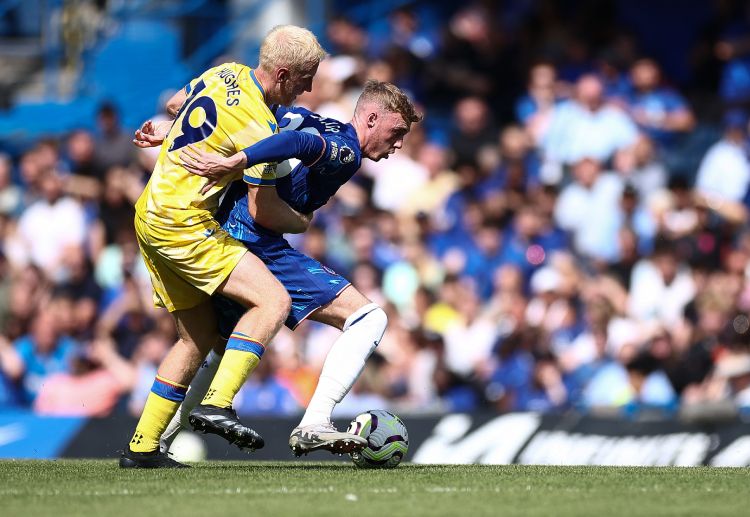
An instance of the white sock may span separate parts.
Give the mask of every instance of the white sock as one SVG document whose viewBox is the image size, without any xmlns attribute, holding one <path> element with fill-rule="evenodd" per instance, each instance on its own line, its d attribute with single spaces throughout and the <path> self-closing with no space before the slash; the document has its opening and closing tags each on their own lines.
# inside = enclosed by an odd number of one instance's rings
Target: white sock
<svg viewBox="0 0 750 517">
<path fill-rule="evenodd" d="M 372 303 L 360 308 L 347 318 L 342 333 L 334 343 L 327 356 L 314 394 L 298 427 L 321 423 L 329 422 L 334 407 L 347 394 L 365 366 L 365 362 L 382 338 L 387 324 L 387 315 L 377 304 Z"/>
<path fill-rule="evenodd" d="M 190 384 L 184 400 L 179 407 L 160 439 L 160 450 L 167 453 L 174 440 L 181 430 L 189 428 L 188 417 L 190 412 L 195 406 L 199 404 L 205 395 L 221 362 L 222 356 L 211 350 Z"/>
</svg>

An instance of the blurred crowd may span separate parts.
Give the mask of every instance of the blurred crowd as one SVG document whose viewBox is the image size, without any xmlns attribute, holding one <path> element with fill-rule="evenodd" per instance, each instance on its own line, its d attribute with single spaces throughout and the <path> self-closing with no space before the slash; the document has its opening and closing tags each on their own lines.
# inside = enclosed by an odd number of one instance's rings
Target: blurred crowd
<svg viewBox="0 0 750 517">
<path fill-rule="evenodd" d="M 750 106 L 750 7 L 728 1 L 713 19 L 707 37 L 696 42 L 692 80 L 672 81 L 660 61 L 645 53 L 636 37 L 616 24 L 603 21 L 578 25 L 549 2 L 507 2 L 516 9 L 501 10 L 495 2 L 478 2 L 432 14 L 419 2 L 363 27 L 342 16 L 328 21 L 325 37 L 331 57 L 322 63 L 312 90 L 298 102 L 322 115 L 348 121 L 365 78 L 392 81 L 409 92 L 427 115 L 424 123 L 414 127 L 402 150 L 381 163 L 365 162 L 360 173 L 317 213 L 308 233 L 288 238 L 292 244 L 350 279 L 361 292 L 387 309 L 389 329 L 356 385 L 337 410 L 343 416 L 382 406 L 402 412 L 610 410 L 628 415 L 651 409 L 670 415 L 681 409 L 720 405 L 750 410 L 750 194 L 750 146 L 747 111 Z M 133 206 L 156 159 L 156 150 L 137 150 L 130 142 L 132 130 L 119 127 L 117 108 L 106 104 L 99 110 L 96 132 L 82 130 L 57 138 L 43 139 L 17 155 L 0 158 L 0 407 L 26 407 L 45 415 L 105 415 L 117 410 L 139 414 L 160 360 L 176 337 L 170 315 L 151 306 L 151 288 L 132 230 Z M 307 321 L 294 332 L 283 328 L 235 403 L 240 414 L 286 415 L 300 412 L 311 396 L 326 353 L 339 331 Z M 713 67 L 713 82 L 700 75 Z"/>
</svg>

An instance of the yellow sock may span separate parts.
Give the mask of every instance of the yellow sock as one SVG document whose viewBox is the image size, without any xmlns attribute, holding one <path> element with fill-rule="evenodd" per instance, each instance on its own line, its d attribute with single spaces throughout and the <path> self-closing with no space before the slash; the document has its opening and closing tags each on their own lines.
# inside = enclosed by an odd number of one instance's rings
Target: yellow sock
<svg viewBox="0 0 750 517">
<path fill-rule="evenodd" d="M 159 449 L 159 439 L 185 397 L 187 387 L 157 376 L 153 384 L 134 434 L 129 445 L 131 452 L 150 452 Z"/>
<path fill-rule="evenodd" d="M 235 396 L 249 376 L 259 363 L 265 349 L 261 343 L 238 332 L 234 332 L 229 338 L 224 355 L 212 382 L 201 404 L 225 408 L 230 407 Z"/>
</svg>

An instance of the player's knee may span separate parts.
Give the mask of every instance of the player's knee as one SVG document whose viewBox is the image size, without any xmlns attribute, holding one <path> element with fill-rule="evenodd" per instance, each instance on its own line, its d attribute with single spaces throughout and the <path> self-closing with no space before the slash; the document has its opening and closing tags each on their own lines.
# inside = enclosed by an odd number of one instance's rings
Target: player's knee
<svg viewBox="0 0 750 517">
<path fill-rule="evenodd" d="M 285 291 L 283 298 L 278 301 L 277 313 L 279 314 L 279 319 L 283 322 L 288 316 L 291 310 L 291 299 Z"/>
<path fill-rule="evenodd" d="M 376 328 L 378 332 L 381 336 L 385 332 L 388 322 L 388 317 L 386 313 L 382 308 L 378 306 L 377 308 L 370 312 L 367 316 L 374 328 Z M 378 342 L 379 345 L 379 339 Z"/>
<path fill-rule="evenodd" d="M 366 326 L 371 335 L 375 336 L 375 343 L 378 345 L 387 326 L 388 320 L 386 312 L 376 304 L 372 303 L 362 307 L 349 316 L 344 328 L 345 330 L 357 326 Z"/>
<path fill-rule="evenodd" d="M 263 305 L 267 312 L 277 319 L 279 321 L 283 322 L 287 317 L 291 309 L 291 299 L 286 290 L 280 287 L 279 289 L 275 289 L 269 293 L 265 300 L 263 301 Z"/>
</svg>

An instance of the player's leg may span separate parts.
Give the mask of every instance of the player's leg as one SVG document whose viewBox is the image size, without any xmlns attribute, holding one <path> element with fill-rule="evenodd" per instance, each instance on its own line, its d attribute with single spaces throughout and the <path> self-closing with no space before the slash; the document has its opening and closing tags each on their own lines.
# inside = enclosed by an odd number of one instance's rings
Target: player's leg
<svg viewBox="0 0 750 517">
<path fill-rule="evenodd" d="M 160 440 L 160 448 L 162 452 L 168 452 L 174 440 L 181 430 L 189 427 L 188 417 L 190 412 L 202 401 L 212 382 L 223 356 L 227 340 L 240 319 L 245 313 L 247 309 L 238 303 L 219 295 L 212 297 L 213 308 L 217 318 L 219 333 L 221 340 L 218 346 L 211 350 L 191 382 L 185 398 L 164 432 Z"/>
<path fill-rule="evenodd" d="M 255 255 L 247 253 L 225 281 L 216 291 L 250 308 L 242 316 L 229 337 L 224 354 L 214 377 L 202 402 L 190 412 L 189 423 L 197 430 L 218 434 L 241 448 L 254 449 L 263 447 L 263 441 L 253 430 L 243 425 L 231 407 L 235 395 L 258 364 L 267 345 L 278 331 L 286 318 L 290 308 L 290 298 L 281 284 Z"/>
<path fill-rule="evenodd" d="M 289 445 L 297 455 L 319 449 L 328 450 L 335 453 L 351 452 L 367 445 L 358 436 L 340 432 L 332 425 L 330 420 L 333 409 L 349 391 L 363 369 L 367 359 L 381 340 L 387 324 L 387 316 L 383 310 L 350 285 L 346 288 L 332 301 L 311 314 L 310 319 L 331 325 L 344 331 L 333 345 L 326 358 L 315 392 L 301 421 L 290 437 Z"/>
<path fill-rule="evenodd" d="M 189 428 L 188 418 L 190 411 L 202 401 L 217 371 L 224 352 L 225 340 L 220 346 L 211 350 L 201 365 L 189 386 L 185 397 L 160 438 L 160 450 L 163 452 L 168 452 L 174 440 L 181 430 Z"/>
<path fill-rule="evenodd" d="M 216 327 L 216 323 L 210 299 L 206 298 L 202 303 L 192 308 L 171 312 L 175 319 L 179 338 L 162 362 L 131 441 L 120 459 L 120 466 L 126 468 L 177 467 L 182 465 L 159 453 L 159 439 L 181 403 L 184 399 L 187 387 L 208 351 L 219 339 Z"/>
</svg>

